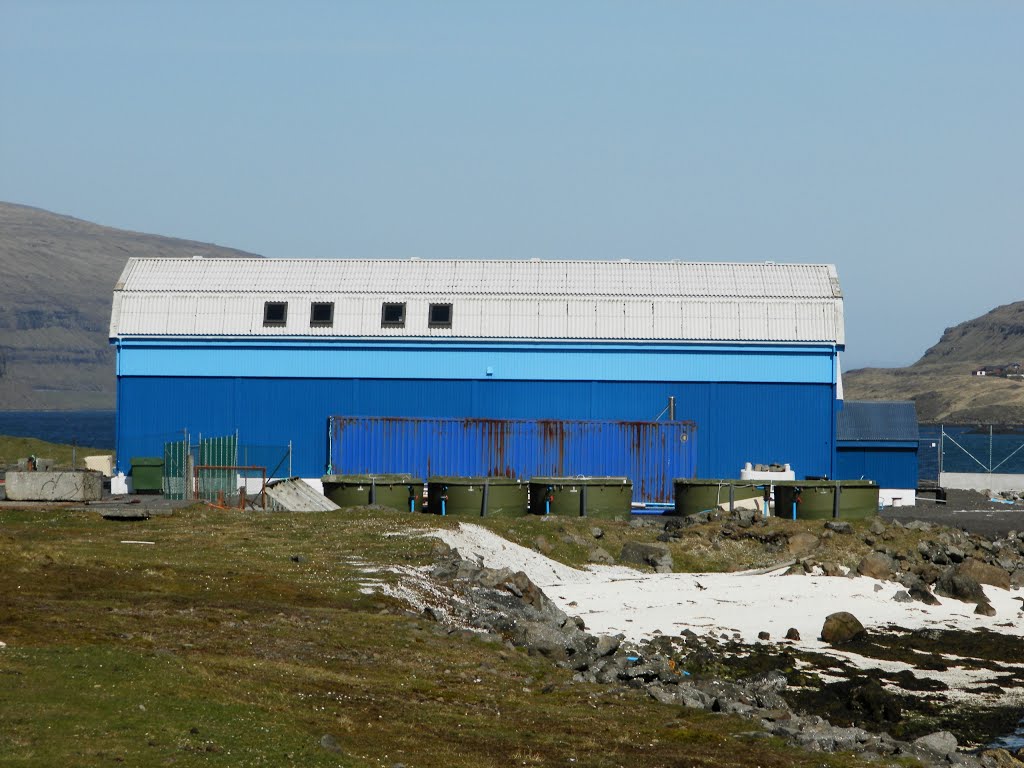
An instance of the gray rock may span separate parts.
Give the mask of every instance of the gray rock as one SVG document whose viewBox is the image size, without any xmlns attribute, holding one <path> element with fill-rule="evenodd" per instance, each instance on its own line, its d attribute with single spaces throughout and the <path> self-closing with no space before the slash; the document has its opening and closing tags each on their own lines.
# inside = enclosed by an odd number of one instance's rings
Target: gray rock
<svg viewBox="0 0 1024 768">
<path fill-rule="evenodd" d="M 598 636 L 596 645 L 594 649 L 594 654 L 598 657 L 605 657 L 615 653 L 619 648 L 624 637 L 620 634 L 615 636 L 603 635 Z"/>
<path fill-rule="evenodd" d="M 848 534 L 852 533 L 852 526 L 849 522 L 841 521 L 827 521 L 824 527 L 829 530 L 841 534 Z"/>
<path fill-rule="evenodd" d="M 593 547 L 588 553 L 588 561 L 592 563 L 601 564 L 614 564 L 615 562 L 614 557 L 602 547 Z"/>
<path fill-rule="evenodd" d="M 596 539 L 600 539 L 604 537 L 604 532 L 602 528 L 598 527 L 592 527 L 590 530 L 592 536 Z"/>
<path fill-rule="evenodd" d="M 881 580 L 889 580 L 894 576 L 897 569 L 894 559 L 885 554 L 878 552 L 872 552 L 865 556 L 858 565 L 857 572 L 864 576 Z"/>
<path fill-rule="evenodd" d="M 913 520 L 904 524 L 904 527 L 909 530 L 924 531 L 931 531 L 935 526 L 930 522 L 915 520 Z"/>
<path fill-rule="evenodd" d="M 1011 574 L 1016 570 L 1018 561 L 1013 558 L 1004 556 L 997 559 L 996 564 L 998 567 Z"/>
<path fill-rule="evenodd" d="M 785 638 L 788 640 L 799 641 L 801 638 L 799 631 L 795 628 L 790 627 L 787 631 Z"/>
<path fill-rule="evenodd" d="M 884 522 L 880 519 L 876 519 L 872 523 L 869 528 L 871 533 L 877 536 L 883 534 L 886 530 L 886 526 Z"/>
<path fill-rule="evenodd" d="M 979 615 L 990 616 L 996 615 L 996 611 L 990 602 L 984 601 L 986 602 L 979 602 L 976 607 L 974 613 Z"/>
<path fill-rule="evenodd" d="M 534 543 L 534 548 L 542 554 L 547 555 L 551 554 L 553 548 L 551 544 L 545 536 L 541 535 L 535 538 Z"/>
<path fill-rule="evenodd" d="M 899 590 L 894 594 L 893 599 L 894 601 L 902 603 L 913 602 L 913 598 L 907 590 Z"/>
<path fill-rule="evenodd" d="M 900 580 L 901 584 L 906 587 L 912 599 L 923 602 L 928 605 L 936 605 L 940 603 L 931 592 L 927 583 L 923 580 L 921 576 L 914 574 L 903 574 Z"/>
<path fill-rule="evenodd" d="M 341 754 L 342 750 L 340 745 L 335 737 L 329 734 L 324 734 L 321 738 L 319 743 L 322 748 L 330 752 L 337 754 Z"/>
<path fill-rule="evenodd" d="M 568 650 L 570 642 L 566 634 L 546 623 L 525 620 L 517 622 L 513 630 L 513 642 L 517 645 L 525 647 L 529 650 L 540 654 L 556 661 L 566 661 L 569 655 Z"/>
<path fill-rule="evenodd" d="M 1019 567 L 1015 569 L 1010 578 L 1011 582 L 1011 588 L 1018 589 L 1024 586 L 1024 567 Z"/>
<path fill-rule="evenodd" d="M 980 584 L 971 577 L 958 573 L 954 568 L 950 568 L 938 579 L 935 585 L 935 593 L 941 596 L 972 603 L 987 602 L 987 598 Z"/>
<path fill-rule="evenodd" d="M 809 552 L 817 547 L 819 543 L 819 538 L 811 534 L 803 532 L 799 532 L 789 536 L 787 546 L 789 553 L 795 555 L 804 554 Z"/>
<path fill-rule="evenodd" d="M 672 569 L 672 557 L 668 546 L 663 544 L 636 542 L 627 542 L 623 546 L 620 556 L 620 560 L 625 563 L 653 566 L 655 569 L 662 568 Z"/>
<path fill-rule="evenodd" d="M 917 749 L 941 756 L 945 756 L 956 751 L 958 744 L 956 737 L 951 733 L 947 731 L 940 731 L 918 738 L 912 742 L 912 746 Z"/>
<path fill-rule="evenodd" d="M 848 612 L 837 612 L 826 617 L 821 633 L 822 641 L 835 645 L 846 643 L 863 636 L 866 630 L 861 622 L 852 614 Z"/>
<path fill-rule="evenodd" d="M 958 574 L 968 577 L 980 584 L 986 584 L 1003 589 L 1010 589 L 1010 577 L 1006 570 L 997 566 L 988 564 L 974 558 L 966 558 L 956 569 Z"/>
</svg>

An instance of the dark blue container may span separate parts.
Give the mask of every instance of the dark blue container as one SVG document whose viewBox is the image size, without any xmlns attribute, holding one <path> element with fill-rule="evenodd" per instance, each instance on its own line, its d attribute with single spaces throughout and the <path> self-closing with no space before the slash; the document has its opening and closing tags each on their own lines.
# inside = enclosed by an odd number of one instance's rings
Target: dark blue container
<svg viewBox="0 0 1024 768">
<path fill-rule="evenodd" d="M 692 422 L 598 421 L 482 419 L 435 419 L 352 417 L 331 416 L 329 428 L 329 474 L 389 473 L 397 468 L 423 476 L 501 476 L 528 479 L 535 476 L 613 476 L 629 478 L 633 484 L 635 502 L 667 502 L 673 499 L 673 478 L 695 476 L 695 426 Z"/>
</svg>

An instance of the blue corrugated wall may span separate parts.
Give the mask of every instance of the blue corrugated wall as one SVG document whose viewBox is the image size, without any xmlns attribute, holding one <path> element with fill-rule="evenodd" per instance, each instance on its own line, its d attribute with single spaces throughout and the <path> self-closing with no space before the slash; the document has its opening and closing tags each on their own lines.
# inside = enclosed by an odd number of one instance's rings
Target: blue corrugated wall
<svg viewBox="0 0 1024 768">
<path fill-rule="evenodd" d="M 697 423 L 696 473 L 700 478 L 736 477 L 744 463 L 789 462 L 799 475 L 834 475 L 834 386 L 826 384 L 465 380 L 147 377 L 122 375 L 118 379 L 118 468 L 127 472 L 130 456 L 160 456 L 163 442 L 180 438 L 186 428 L 192 436 L 239 433 L 239 444 L 278 445 L 294 444 L 293 474 L 309 477 L 321 476 L 326 467 L 328 418 L 333 415 L 439 418 L 452 417 L 653 420 L 663 413 L 670 395 L 676 397 L 676 418 Z"/>
<path fill-rule="evenodd" d="M 888 446 L 878 445 L 840 446 L 837 451 L 837 462 L 836 479 L 873 479 L 881 488 L 899 489 L 916 488 L 918 484 L 918 447 L 916 443 L 909 443 L 905 445 Z"/>
</svg>

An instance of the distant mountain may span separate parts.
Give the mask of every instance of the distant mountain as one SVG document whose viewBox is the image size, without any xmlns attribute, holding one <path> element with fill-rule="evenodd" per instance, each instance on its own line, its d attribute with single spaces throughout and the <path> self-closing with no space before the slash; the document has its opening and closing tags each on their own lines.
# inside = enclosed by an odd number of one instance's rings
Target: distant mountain
<svg viewBox="0 0 1024 768">
<path fill-rule="evenodd" d="M 204 243 L 120 230 L 25 206 L 0 202 L 0 406 L 0 410 L 23 410 L 112 409 L 115 403 L 114 354 L 107 340 L 113 287 L 129 257 L 188 257 L 194 255 L 225 257 L 251 257 L 255 254 Z"/>
<path fill-rule="evenodd" d="M 945 330 L 939 341 L 911 366 L 897 369 L 860 369 L 844 374 L 845 396 L 850 399 L 910 399 L 916 401 L 919 421 L 929 423 L 970 424 L 1024 424 L 1024 380 L 973 376 L 971 372 L 982 367 L 1024 362 L 1024 300 L 996 308 L 982 316 Z"/>
</svg>

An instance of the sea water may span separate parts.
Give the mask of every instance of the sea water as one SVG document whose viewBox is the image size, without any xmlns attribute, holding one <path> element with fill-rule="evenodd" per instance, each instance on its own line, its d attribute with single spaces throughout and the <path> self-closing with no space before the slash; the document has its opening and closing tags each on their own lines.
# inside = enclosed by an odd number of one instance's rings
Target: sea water
<svg viewBox="0 0 1024 768">
<path fill-rule="evenodd" d="M 0 435 L 23 437 L 31 437 L 58 444 L 75 444 L 86 447 L 112 450 L 115 442 L 115 411 L 0 411 Z"/>
</svg>

